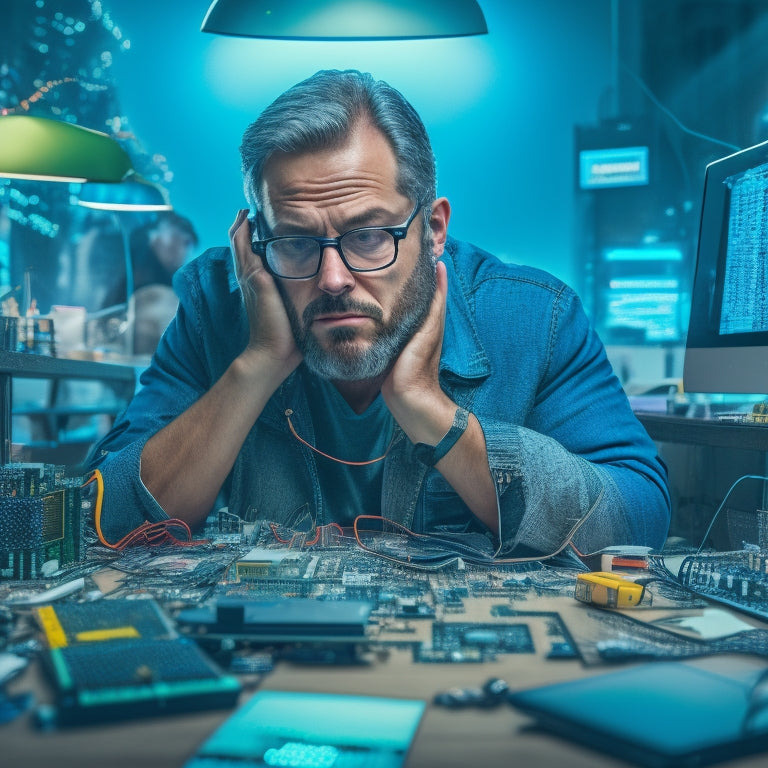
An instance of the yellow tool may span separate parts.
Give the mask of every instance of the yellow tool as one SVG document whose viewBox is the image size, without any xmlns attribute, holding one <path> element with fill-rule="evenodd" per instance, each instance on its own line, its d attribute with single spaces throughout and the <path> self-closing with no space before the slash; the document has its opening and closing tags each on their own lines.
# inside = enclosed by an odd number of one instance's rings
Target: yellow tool
<svg viewBox="0 0 768 768">
<path fill-rule="evenodd" d="M 643 598 L 644 586 L 610 572 L 578 573 L 574 595 L 576 599 L 582 602 L 604 606 L 610 608 L 630 608 L 639 604 Z"/>
</svg>

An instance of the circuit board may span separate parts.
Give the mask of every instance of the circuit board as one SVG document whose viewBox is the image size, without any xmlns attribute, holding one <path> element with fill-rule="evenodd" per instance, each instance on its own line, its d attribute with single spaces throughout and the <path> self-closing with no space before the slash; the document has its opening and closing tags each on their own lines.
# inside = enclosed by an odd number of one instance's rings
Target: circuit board
<svg viewBox="0 0 768 768">
<path fill-rule="evenodd" d="M 325 620 L 320 626 L 315 610 L 306 612 L 305 626 L 300 628 L 303 654 L 311 655 L 312 640 L 318 641 L 318 657 L 328 657 L 330 644 L 345 661 L 362 655 L 373 646 L 410 647 L 415 662 L 481 662 L 504 654 L 555 653 L 562 657 L 576 657 L 566 629 L 554 614 L 548 614 L 536 641 L 530 629 L 531 616 L 525 619 L 501 609 L 510 607 L 511 597 L 518 603 L 571 589 L 579 563 L 567 560 L 551 564 L 532 562 L 484 565 L 465 562 L 461 557 L 446 557 L 442 565 L 418 568 L 390 557 L 399 544 L 390 538 L 386 542 L 387 557 L 378 556 L 340 528 L 307 543 L 307 536 L 286 538 L 269 525 L 257 526 L 249 538 L 250 546 L 235 557 L 201 607 L 176 613 L 181 630 L 192 633 L 197 639 L 230 637 L 253 645 L 265 640 L 293 642 L 297 640 L 295 626 L 287 627 L 285 617 L 296 609 L 289 601 L 318 606 Z M 367 605 L 364 637 L 354 629 L 343 638 L 328 627 L 342 627 L 341 607 Z M 243 618 L 256 608 L 281 608 L 282 622 L 266 629 Z"/>
<path fill-rule="evenodd" d="M 477 537 L 424 537 L 397 530 L 380 530 L 364 537 L 335 525 L 304 532 L 289 531 L 270 523 L 248 523 L 220 513 L 189 546 L 132 547 L 116 553 L 90 540 L 85 561 L 73 565 L 62 579 L 85 575 L 107 599 L 153 597 L 161 604 L 180 633 L 195 640 L 227 671 L 247 676 L 268 673 L 280 659 L 313 664 L 364 664 L 395 650 L 407 652 L 416 664 L 468 664 L 534 654 L 551 659 L 580 659 L 585 665 L 630 658 L 679 658 L 719 652 L 768 653 L 767 630 L 757 628 L 713 640 L 688 640 L 664 627 L 670 615 L 688 617 L 706 610 L 707 602 L 695 594 L 702 569 L 689 568 L 690 589 L 663 567 L 653 566 L 643 573 L 648 599 L 630 612 L 608 611 L 578 603 L 574 598 L 575 577 L 586 568 L 573 554 L 542 561 L 498 562 Z M 0 596 L 35 600 L 35 592 L 48 586 L 28 582 L 0 583 Z M 750 585 L 763 577 L 765 560 L 754 557 L 736 565 L 749 570 Z"/>
<path fill-rule="evenodd" d="M 755 545 L 746 545 L 743 550 L 728 552 L 707 552 L 687 557 L 682 561 L 678 577 L 681 583 L 694 593 L 722 603 L 764 620 L 768 620 L 768 551 Z"/>
</svg>

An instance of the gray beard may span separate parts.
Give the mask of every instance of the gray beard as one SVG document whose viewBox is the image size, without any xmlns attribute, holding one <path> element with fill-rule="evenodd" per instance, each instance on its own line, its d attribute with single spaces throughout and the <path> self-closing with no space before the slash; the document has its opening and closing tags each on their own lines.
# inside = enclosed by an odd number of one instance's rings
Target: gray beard
<svg viewBox="0 0 768 768">
<path fill-rule="evenodd" d="M 388 323 L 382 323 L 382 313 L 378 307 L 353 301 L 346 296 L 333 296 L 325 294 L 307 306 L 300 321 L 294 306 L 279 285 L 297 346 L 308 369 L 321 378 L 337 381 L 357 381 L 375 378 L 383 374 L 399 355 L 407 343 L 424 322 L 429 311 L 436 287 L 434 260 L 431 243 L 424 243 L 415 268 L 399 295 Z M 370 316 L 381 326 L 367 349 L 361 350 L 355 346 L 357 331 L 351 328 L 340 328 L 330 332 L 331 347 L 328 351 L 321 347 L 313 333 L 308 330 L 314 317 L 325 312 L 360 311 Z"/>
</svg>

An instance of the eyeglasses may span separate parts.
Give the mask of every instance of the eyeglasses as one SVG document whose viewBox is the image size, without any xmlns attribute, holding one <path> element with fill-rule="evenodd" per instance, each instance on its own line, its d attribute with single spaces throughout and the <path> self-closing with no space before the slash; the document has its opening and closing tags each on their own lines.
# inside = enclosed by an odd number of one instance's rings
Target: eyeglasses
<svg viewBox="0 0 768 768">
<path fill-rule="evenodd" d="M 397 259 L 399 242 L 406 237 L 410 225 L 423 204 L 419 202 L 402 225 L 387 227 L 363 227 L 350 230 L 335 238 L 304 236 L 281 236 L 252 241 L 251 246 L 253 252 L 261 257 L 266 268 L 273 276 L 288 279 L 308 279 L 319 274 L 324 251 L 328 247 L 336 249 L 346 267 L 352 272 L 370 272 L 382 270 L 392 265 Z"/>
</svg>

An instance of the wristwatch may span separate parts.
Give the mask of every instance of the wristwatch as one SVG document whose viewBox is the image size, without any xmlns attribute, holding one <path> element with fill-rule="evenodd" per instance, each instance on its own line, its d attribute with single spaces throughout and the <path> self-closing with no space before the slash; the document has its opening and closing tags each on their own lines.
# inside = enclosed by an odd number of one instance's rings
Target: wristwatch
<svg viewBox="0 0 768 768">
<path fill-rule="evenodd" d="M 466 430 L 468 424 L 469 412 L 461 407 L 457 407 L 451 427 L 444 437 L 434 446 L 423 443 L 416 443 L 414 447 L 414 454 L 418 460 L 430 467 L 435 466 L 451 449 Z"/>
</svg>

